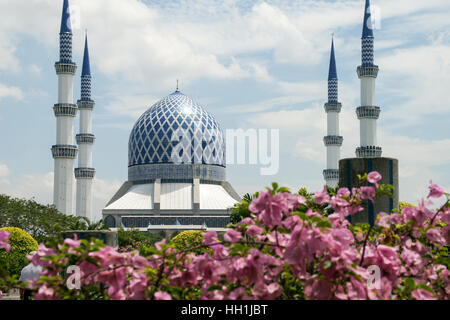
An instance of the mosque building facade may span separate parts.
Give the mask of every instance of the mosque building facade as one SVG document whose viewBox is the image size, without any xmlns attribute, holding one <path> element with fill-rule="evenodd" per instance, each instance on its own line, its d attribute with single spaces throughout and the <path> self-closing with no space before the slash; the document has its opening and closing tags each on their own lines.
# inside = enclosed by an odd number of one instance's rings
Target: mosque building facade
<svg viewBox="0 0 450 320">
<path fill-rule="evenodd" d="M 177 90 L 150 107 L 137 121 L 130 134 L 128 150 L 128 179 L 117 192 L 102 211 L 105 223 L 109 227 L 133 227 L 154 230 L 171 228 L 210 229 L 226 227 L 230 220 L 230 210 L 241 198 L 226 180 L 225 155 L 225 144 L 224 135 L 217 121 L 203 107 L 187 96 Z"/>
<path fill-rule="evenodd" d="M 146 111 L 137 121 L 130 135 L 128 165 L 128 179 L 107 204 L 102 213 L 105 224 L 109 227 L 130 227 L 150 230 L 181 229 L 223 229 L 230 221 L 231 208 L 241 199 L 226 178 L 225 149 L 224 134 L 217 121 L 203 107 L 177 89 L 175 92 L 162 99 Z M 69 1 L 64 0 L 60 33 L 60 59 L 55 65 L 59 81 L 58 93 L 59 99 L 53 108 L 57 121 L 57 142 L 51 149 L 55 164 L 54 175 L 54 205 L 62 213 L 95 219 L 92 211 L 93 181 L 96 171 L 93 167 L 92 154 L 95 137 L 92 132 L 92 114 L 95 103 L 91 96 L 91 74 L 87 34 L 86 34 L 81 81 L 81 98 L 73 105 L 73 78 L 78 67 L 72 60 L 72 32 Z M 80 115 L 79 132 L 76 136 L 76 145 L 74 145 L 74 121 L 78 111 Z M 78 168 L 74 167 L 78 155 Z"/>
<path fill-rule="evenodd" d="M 146 230 L 223 229 L 229 222 L 232 207 L 241 199 L 226 178 L 225 136 L 218 122 L 205 108 L 183 93 L 177 90 L 161 99 L 141 115 L 130 133 L 128 149 L 128 178 L 110 200 L 102 211 L 102 218 L 109 228 L 138 228 Z M 92 115 L 95 103 L 91 93 L 91 73 L 87 35 L 86 35 L 81 80 L 81 96 L 77 103 L 73 104 L 73 78 L 78 67 L 72 60 L 72 29 L 70 19 L 69 0 L 63 0 L 63 8 L 60 33 L 60 57 L 55 67 L 58 78 L 58 103 L 53 107 L 56 120 L 56 144 L 51 148 L 54 161 L 54 203 L 59 212 L 95 219 L 92 211 L 93 181 L 96 171 L 93 167 L 92 154 L 95 137 L 92 129 Z M 358 184 L 357 175 L 372 171 L 379 171 L 383 176 L 382 182 L 395 186 L 394 198 L 378 200 L 376 208 L 372 203 L 367 203 L 364 212 L 355 216 L 355 222 L 374 222 L 374 212 L 389 212 L 398 207 L 398 159 L 381 158 L 381 148 L 377 142 L 377 122 L 380 112 L 375 100 L 375 83 L 379 69 L 374 63 L 374 39 L 371 21 L 370 0 L 366 0 L 362 38 L 362 63 L 356 70 L 361 83 L 361 105 L 356 108 L 356 115 L 360 122 L 360 146 L 356 148 L 356 158 L 340 159 L 340 150 L 344 139 L 339 132 L 339 116 L 342 106 L 338 99 L 338 82 L 334 43 L 332 39 L 328 80 L 328 100 L 324 107 L 327 115 L 327 135 L 323 138 L 327 151 L 327 168 L 322 172 L 327 185 L 331 187 L 346 187 L 350 189 Z M 79 132 L 74 145 L 74 121 L 78 111 L 80 115 Z M 78 155 L 78 168 L 74 167 Z"/>
</svg>

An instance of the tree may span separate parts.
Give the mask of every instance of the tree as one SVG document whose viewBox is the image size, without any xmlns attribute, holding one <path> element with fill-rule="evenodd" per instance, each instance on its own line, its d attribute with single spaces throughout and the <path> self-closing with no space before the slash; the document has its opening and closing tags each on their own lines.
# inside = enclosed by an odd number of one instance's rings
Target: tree
<svg viewBox="0 0 450 320">
<path fill-rule="evenodd" d="M 180 251 L 187 250 L 194 248 L 193 252 L 200 253 L 205 251 L 197 248 L 202 245 L 203 237 L 204 232 L 195 230 L 188 230 L 180 233 L 171 239 L 170 244 L 174 245 L 176 249 Z"/>
<path fill-rule="evenodd" d="M 9 274 L 12 275 L 20 276 L 21 271 L 29 262 L 26 257 L 29 254 L 33 251 L 38 250 L 38 244 L 36 240 L 30 235 L 24 231 L 18 228 L 14 227 L 6 227 L 4 228 L 0 228 L 0 231 L 5 231 L 9 233 L 9 244 L 11 247 L 9 252 L 0 249 L 0 260 L 6 261 L 6 267 Z"/>
<path fill-rule="evenodd" d="M 27 232 L 40 243 L 45 243 L 56 242 L 62 240 L 59 232 L 73 230 L 96 230 L 103 229 L 102 221 L 93 224 L 85 218 L 70 216 L 62 214 L 52 205 L 42 205 L 33 200 L 19 199 L 4 195 L 0 195 L 0 227 L 17 227 Z"/>
</svg>

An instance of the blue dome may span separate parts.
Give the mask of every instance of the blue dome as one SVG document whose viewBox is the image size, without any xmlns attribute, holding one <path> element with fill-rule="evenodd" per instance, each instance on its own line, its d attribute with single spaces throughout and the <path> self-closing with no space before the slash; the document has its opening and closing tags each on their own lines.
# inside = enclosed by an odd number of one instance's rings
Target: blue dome
<svg viewBox="0 0 450 320">
<path fill-rule="evenodd" d="M 212 116 L 202 107 L 187 96 L 178 91 L 176 91 L 158 102 L 151 107 L 138 119 L 131 132 L 129 142 L 129 167 L 137 165 L 160 163 L 181 163 L 218 165 L 224 167 L 225 146 L 223 133 L 219 125 Z"/>
</svg>

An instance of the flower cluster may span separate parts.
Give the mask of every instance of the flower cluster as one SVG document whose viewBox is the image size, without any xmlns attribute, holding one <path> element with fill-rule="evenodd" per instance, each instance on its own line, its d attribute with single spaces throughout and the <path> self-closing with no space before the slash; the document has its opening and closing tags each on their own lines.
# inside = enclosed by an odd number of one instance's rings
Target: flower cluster
<svg viewBox="0 0 450 320">
<path fill-rule="evenodd" d="M 8 253 L 10 249 L 10 245 L 8 243 L 9 238 L 10 234 L 6 231 L 0 231 L 0 248 L 5 248 L 5 249 Z"/>
<path fill-rule="evenodd" d="M 202 244 L 195 248 L 178 249 L 162 240 L 153 247 L 130 252 L 121 252 L 104 244 L 68 239 L 54 249 L 40 245 L 38 253 L 29 259 L 45 269 L 41 279 L 29 284 L 37 289 L 35 299 L 260 299 L 450 299 L 450 280 L 448 250 L 450 241 L 450 207 L 447 203 L 438 210 L 432 210 L 430 201 L 421 201 L 418 207 L 406 207 L 392 214 L 380 213 L 374 226 L 349 224 L 347 217 L 362 212 L 364 201 L 376 201 L 382 187 L 378 184 L 382 177 L 378 172 L 371 172 L 365 178 L 370 185 L 350 190 L 343 188 L 329 193 L 327 188 L 315 194 L 313 207 L 303 195 L 290 193 L 274 184 L 272 188 L 260 193 L 249 205 L 251 216 L 232 226 L 221 239 L 213 230 L 204 234 Z M 66 286 L 73 275 L 64 272 L 72 264 L 79 268 L 80 288 L 70 289 Z M 437 198 L 446 195 L 442 188 L 431 183 L 428 198 Z"/>
</svg>

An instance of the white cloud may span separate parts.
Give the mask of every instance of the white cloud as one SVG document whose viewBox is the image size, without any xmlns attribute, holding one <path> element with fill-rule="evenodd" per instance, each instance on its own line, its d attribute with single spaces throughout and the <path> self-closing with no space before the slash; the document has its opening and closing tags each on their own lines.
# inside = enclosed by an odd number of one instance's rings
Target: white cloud
<svg viewBox="0 0 450 320">
<path fill-rule="evenodd" d="M 102 219 L 101 211 L 106 205 L 113 196 L 119 189 L 122 183 L 118 179 L 111 180 L 107 180 L 103 179 L 95 178 L 93 184 L 93 213 L 96 221 Z"/>
<path fill-rule="evenodd" d="M 30 67 L 31 74 L 32 72 L 33 74 L 38 76 L 41 75 L 42 71 L 42 68 L 34 64 L 33 63 Z"/>
<path fill-rule="evenodd" d="M 8 177 L 10 172 L 10 171 L 7 165 L 5 164 L 0 163 L 0 178 Z"/>
<path fill-rule="evenodd" d="M 128 118 L 136 120 L 149 108 L 155 103 L 160 100 L 150 95 L 143 94 L 139 94 L 131 95 L 126 94 L 115 96 L 113 100 L 106 106 L 106 110 L 110 113 L 117 116 L 122 117 Z"/>
<path fill-rule="evenodd" d="M 5 98 L 12 98 L 18 100 L 22 100 L 24 97 L 24 95 L 22 91 L 19 87 L 11 86 L 7 86 L 3 84 L 0 83 L 0 99 Z"/>
<path fill-rule="evenodd" d="M 394 117 L 403 122 L 420 121 L 423 115 L 440 113 L 444 115 L 449 113 L 448 103 L 442 98 L 447 96 L 450 82 L 450 62 L 448 58 L 450 55 L 450 45 L 432 45 L 413 48 L 394 50 L 392 54 L 382 57 L 379 62 L 382 69 L 387 74 L 383 76 L 383 91 L 402 99 L 403 103 L 399 106 L 392 108 L 386 113 L 385 117 Z"/>
</svg>

